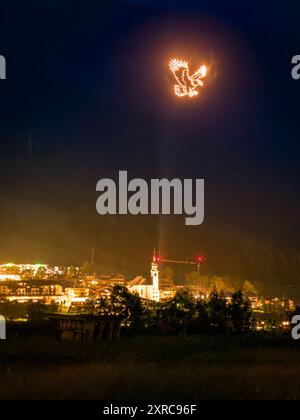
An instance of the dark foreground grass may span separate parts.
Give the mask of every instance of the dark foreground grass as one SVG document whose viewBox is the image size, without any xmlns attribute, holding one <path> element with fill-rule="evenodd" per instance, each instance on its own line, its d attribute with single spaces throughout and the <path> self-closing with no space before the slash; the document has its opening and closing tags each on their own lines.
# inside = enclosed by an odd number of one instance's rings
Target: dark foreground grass
<svg viewBox="0 0 300 420">
<path fill-rule="evenodd" d="M 214 336 L 191 336 L 187 337 L 143 337 L 123 339 L 117 342 L 88 345 L 77 343 L 64 343 L 42 338 L 12 338 L 6 341 L 0 341 L 0 399 L 97 399 L 150 400 L 171 399 L 175 400 L 208 399 L 300 399 L 300 347 L 288 337 L 255 337 L 240 339 L 234 337 Z"/>
</svg>

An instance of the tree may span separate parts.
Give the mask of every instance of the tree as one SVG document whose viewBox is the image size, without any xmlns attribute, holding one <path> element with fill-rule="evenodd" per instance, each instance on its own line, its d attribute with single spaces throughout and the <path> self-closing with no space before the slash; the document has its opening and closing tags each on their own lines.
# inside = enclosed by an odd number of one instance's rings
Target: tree
<svg viewBox="0 0 300 420">
<path fill-rule="evenodd" d="M 241 291 L 237 291 L 239 292 L 234 293 L 232 297 L 232 301 L 229 307 L 229 316 L 230 318 L 232 331 L 236 334 L 242 334 L 247 333 L 251 330 L 252 324 L 252 316 L 251 305 L 249 301 L 245 297 Z"/>
<path fill-rule="evenodd" d="M 195 286 L 199 288 L 203 291 L 207 292 L 212 289 L 211 288 L 211 282 L 209 277 L 204 275 L 198 274 L 198 272 L 194 270 L 186 274 L 185 280 L 185 284 L 188 286 Z"/>
<path fill-rule="evenodd" d="M 173 269 L 169 267 L 166 267 L 160 271 L 160 283 L 166 286 L 171 286 L 173 285 L 174 277 L 174 271 Z"/>
<path fill-rule="evenodd" d="M 130 293 L 126 287 L 117 285 L 113 289 L 112 294 L 110 300 L 114 313 L 118 315 L 124 316 L 125 321 L 127 326 L 133 329 L 141 329 L 143 325 L 143 320 L 144 310 L 141 299 L 138 294 L 134 294 Z"/>
<path fill-rule="evenodd" d="M 207 309 L 210 320 L 211 326 L 217 330 L 221 332 L 225 332 L 227 328 L 228 322 L 228 309 L 226 299 L 214 289 L 210 296 L 210 298 L 207 305 Z"/>
<path fill-rule="evenodd" d="M 208 303 L 207 299 L 203 298 L 200 298 L 195 301 L 193 318 L 190 323 L 190 331 L 195 333 L 208 332 L 211 330 L 209 312 Z"/>
<path fill-rule="evenodd" d="M 248 280 L 246 280 L 243 285 L 243 291 L 246 292 L 250 293 L 257 294 L 257 291 L 254 285 Z"/>
<path fill-rule="evenodd" d="M 200 278 L 199 274 L 195 271 L 189 272 L 191 273 L 186 274 L 186 284 L 190 286 L 200 286 Z"/>
<path fill-rule="evenodd" d="M 160 315 L 161 321 L 166 321 L 170 323 L 174 327 L 178 330 L 186 330 L 189 322 L 192 318 L 194 314 L 194 307 L 195 303 L 193 297 L 191 293 L 188 289 L 182 289 L 177 292 L 174 298 L 167 302 L 162 309 Z"/>
<path fill-rule="evenodd" d="M 220 293 L 223 289 L 224 290 L 228 292 L 232 292 L 233 293 L 235 289 L 230 278 L 226 278 L 218 276 L 216 276 L 211 278 L 211 283 L 216 291 Z"/>
</svg>

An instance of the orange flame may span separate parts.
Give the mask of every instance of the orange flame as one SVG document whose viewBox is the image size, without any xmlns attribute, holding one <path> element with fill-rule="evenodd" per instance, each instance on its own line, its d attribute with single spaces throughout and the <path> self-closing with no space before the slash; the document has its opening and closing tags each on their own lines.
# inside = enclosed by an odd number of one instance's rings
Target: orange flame
<svg viewBox="0 0 300 420">
<path fill-rule="evenodd" d="M 177 82 L 177 85 L 175 85 L 174 90 L 175 94 L 180 97 L 184 97 L 187 96 L 191 98 L 196 96 L 200 93 L 198 91 L 199 87 L 203 87 L 204 85 L 201 79 L 205 78 L 207 74 L 208 70 L 206 66 L 202 65 L 193 75 L 189 76 L 189 64 L 185 61 L 176 59 L 172 59 L 169 64 L 169 68 L 172 72 Z"/>
</svg>

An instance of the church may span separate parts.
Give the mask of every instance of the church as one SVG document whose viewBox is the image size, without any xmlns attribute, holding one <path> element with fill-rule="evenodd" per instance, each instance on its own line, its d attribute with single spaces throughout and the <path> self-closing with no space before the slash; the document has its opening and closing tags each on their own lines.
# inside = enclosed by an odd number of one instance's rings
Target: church
<svg viewBox="0 0 300 420">
<path fill-rule="evenodd" d="M 152 284 L 149 285 L 145 284 L 146 280 L 142 277 L 138 277 L 129 284 L 129 288 L 130 292 L 139 294 L 140 298 L 157 302 L 161 301 L 160 300 L 159 277 L 158 260 L 155 249 L 154 252 L 151 265 L 151 278 Z"/>
</svg>

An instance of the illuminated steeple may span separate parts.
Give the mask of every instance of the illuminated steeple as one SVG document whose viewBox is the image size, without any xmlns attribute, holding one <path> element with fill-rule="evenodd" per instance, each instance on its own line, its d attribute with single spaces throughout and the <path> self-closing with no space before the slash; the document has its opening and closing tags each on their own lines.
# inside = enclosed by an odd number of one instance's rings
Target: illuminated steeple
<svg viewBox="0 0 300 420">
<path fill-rule="evenodd" d="M 154 301 L 159 302 L 160 298 L 159 283 L 159 271 L 158 267 L 159 259 L 156 254 L 156 250 L 154 249 L 152 262 L 151 267 L 151 274 L 153 291 L 152 293 L 153 299 Z"/>
</svg>

